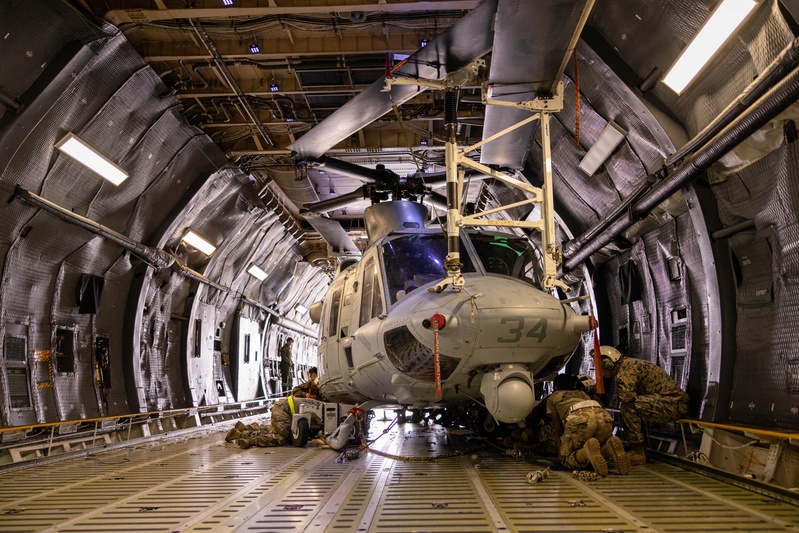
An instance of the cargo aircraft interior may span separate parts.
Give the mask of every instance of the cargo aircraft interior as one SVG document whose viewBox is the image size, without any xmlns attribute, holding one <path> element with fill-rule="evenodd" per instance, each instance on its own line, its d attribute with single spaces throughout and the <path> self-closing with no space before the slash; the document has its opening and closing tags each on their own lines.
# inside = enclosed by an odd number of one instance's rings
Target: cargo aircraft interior
<svg viewBox="0 0 799 533">
<path fill-rule="evenodd" d="M 603 532 L 799 531 L 799 18 L 799 0 L 0 0 L 0 532 L 471 532 L 572 531 Z M 580 375 L 613 421 L 614 434 L 647 462 L 601 472 L 563 467 L 546 407 L 558 374 Z M 645 360 L 688 396 L 685 414 L 643 424 L 644 444 L 634 442 L 619 387 L 600 353 L 616 346 L 625 360 Z M 280 405 L 291 410 L 282 447 L 229 437 L 243 428 L 273 428 Z M 293 399 L 292 388 L 310 379 L 317 368 L 319 400 Z M 281 361 L 290 338 L 291 367 Z"/>
</svg>

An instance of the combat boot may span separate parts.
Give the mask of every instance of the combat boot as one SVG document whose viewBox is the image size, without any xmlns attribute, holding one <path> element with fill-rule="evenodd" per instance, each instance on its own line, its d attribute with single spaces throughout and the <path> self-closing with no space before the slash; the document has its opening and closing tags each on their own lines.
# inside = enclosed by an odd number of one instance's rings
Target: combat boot
<svg viewBox="0 0 799 533">
<path fill-rule="evenodd" d="M 231 442 L 237 439 L 241 436 L 241 431 L 234 427 L 227 434 L 225 438 L 225 442 Z"/>
<path fill-rule="evenodd" d="M 647 463 L 647 459 L 643 443 L 632 443 L 630 452 L 627 454 L 631 465 L 642 465 Z"/>
<path fill-rule="evenodd" d="M 630 464 L 630 459 L 624 448 L 622 441 L 617 436 L 613 436 L 601 447 L 601 453 L 606 460 L 611 461 L 615 464 L 619 474 L 624 475 L 629 474 Z"/>
<path fill-rule="evenodd" d="M 242 432 L 246 430 L 247 429 L 247 425 L 240 421 L 237 421 L 234 427 L 234 428 L 240 432 Z"/>
<path fill-rule="evenodd" d="M 253 442 L 249 439 L 238 439 L 238 443 L 239 447 L 243 449 L 247 449 L 251 447 Z"/>
<path fill-rule="evenodd" d="M 597 474 L 604 477 L 608 475 L 608 468 L 607 463 L 601 452 L 601 448 L 597 439 L 591 437 L 581 449 L 576 452 L 576 458 L 580 463 L 590 462 Z"/>
</svg>

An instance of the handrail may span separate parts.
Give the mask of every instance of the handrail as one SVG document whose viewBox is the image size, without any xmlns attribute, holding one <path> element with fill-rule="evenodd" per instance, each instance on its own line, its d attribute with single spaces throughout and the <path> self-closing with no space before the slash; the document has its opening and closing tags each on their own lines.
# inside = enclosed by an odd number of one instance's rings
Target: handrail
<svg viewBox="0 0 799 533">
<path fill-rule="evenodd" d="M 754 428 L 731 425 L 705 421 L 696 419 L 681 418 L 675 421 L 681 424 L 685 423 L 733 431 L 751 433 L 779 438 L 795 440 L 799 440 L 799 433 L 789 433 L 767 429 Z"/>
<path fill-rule="evenodd" d="M 253 404 L 252 407 L 259 406 L 274 399 L 265 399 L 251 400 L 226 404 L 218 404 L 206 406 L 190 407 L 166 410 L 124 414 L 65 421 L 58 421 L 19 426 L 0 427 L 0 433 L 25 430 L 38 429 L 76 424 L 89 423 L 95 423 L 110 420 L 123 420 L 141 418 L 155 419 L 160 418 L 168 418 L 172 416 L 177 416 L 181 414 L 189 414 L 193 412 L 220 412 L 219 407 L 225 408 L 231 406 L 242 406 L 245 410 L 249 404 Z M 160 415 L 156 418 L 151 415 Z"/>
</svg>

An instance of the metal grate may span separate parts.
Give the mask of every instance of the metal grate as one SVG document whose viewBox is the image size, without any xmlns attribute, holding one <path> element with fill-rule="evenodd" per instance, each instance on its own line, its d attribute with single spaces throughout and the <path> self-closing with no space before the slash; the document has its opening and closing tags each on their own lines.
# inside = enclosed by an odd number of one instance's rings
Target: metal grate
<svg viewBox="0 0 799 533">
<path fill-rule="evenodd" d="M 398 425 L 375 443 L 386 455 L 363 453 L 359 459 L 337 463 L 338 452 L 313 446 L 241 449 L 222 441 L 226 429 L 186 433 L 140 447 L 111 450 L 0 474 L 0 532 L 174 532 L 324 531 L 328 532 L 491 531 L 708 531 L 712 530 L 799 531 L 799 516 L 795 506 L 669 465 L 657 463 L 634 468 L 628 476 L 611 475 L 597 482 L 576 481 L 568 471 L 552 471 L 544 481 L 532 485 L 526 482 L 526 473 L 542 467 L 503 455 L 492 449 L 431 461 L 399 461 L 392 456 L 425 457 L 463 451 L 457 439 L 438 426 Z M 377 436 L 385 421 L 376 419 L 371 423 Z"/>
</svg>

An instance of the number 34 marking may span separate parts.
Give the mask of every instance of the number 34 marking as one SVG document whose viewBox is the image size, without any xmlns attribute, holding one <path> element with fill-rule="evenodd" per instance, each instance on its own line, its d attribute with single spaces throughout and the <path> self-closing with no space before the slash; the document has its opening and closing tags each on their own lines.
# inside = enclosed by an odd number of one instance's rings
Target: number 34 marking
<svg viewBox="0 0 799 533">
<path fill-rule="evenodd" d="M 533 325 L 525 335 L 524 317 L 505 317 L 500 320 L 500 324 L 516 325 L 508 330 L 508 334 L 512 337 L 497 337 L 497 343 L 516 343 L 520 341 L 523 336 L 537 339 L 539 343 L 544 341 L 546 335 L 547 325 L 547 318 L 540 318 L 535 325 Z"/>
</svg>

